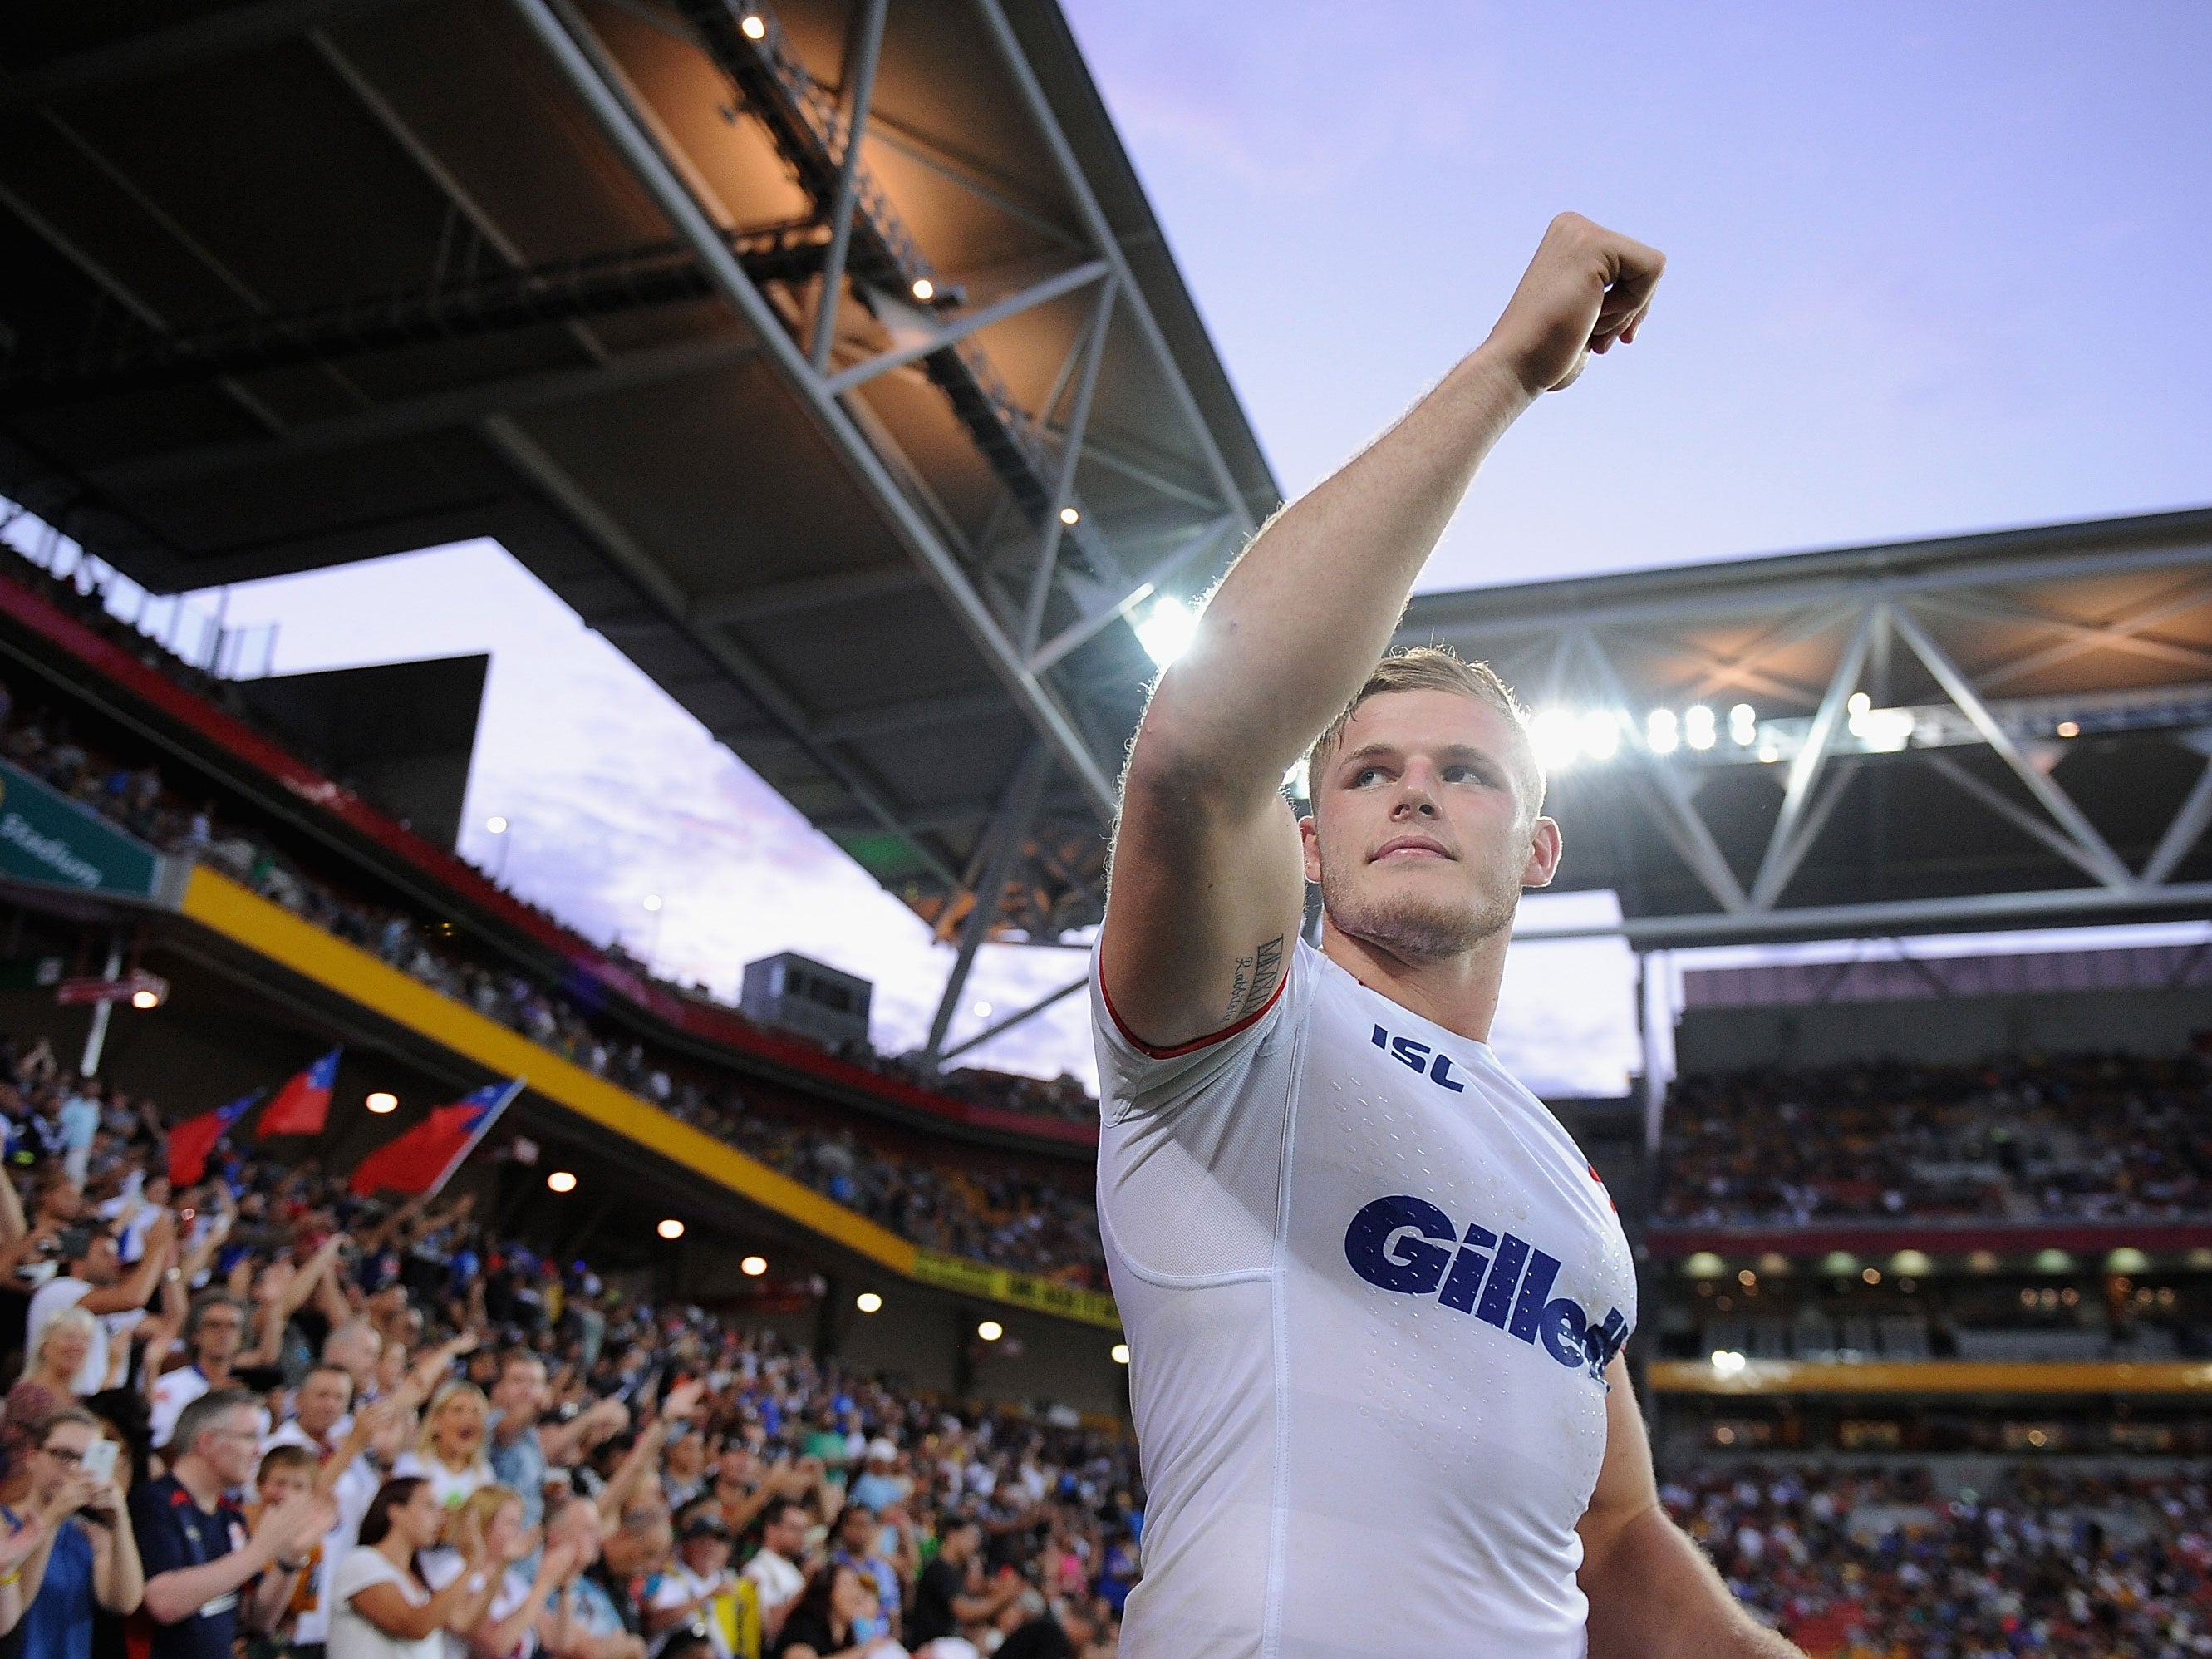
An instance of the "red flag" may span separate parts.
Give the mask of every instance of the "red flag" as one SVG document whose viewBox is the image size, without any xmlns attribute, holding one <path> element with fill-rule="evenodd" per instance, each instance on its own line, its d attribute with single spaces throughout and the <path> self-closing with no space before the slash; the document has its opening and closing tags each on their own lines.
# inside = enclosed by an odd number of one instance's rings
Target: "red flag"
<svg viewBox="0 0 2212 1659">
<path fill-rule="evenodd" d="M 168 1177 L 173 1188 L 179 1191 L 202 1180 L 209 1158 L 216 1145 L 260 1097 L 261 1091 L 257 1091 L 238 1101 L 177 1124 L 168 1132 Z"/>
<path fill-rule="evenodd" d="M 351 1191 L 364 1197 L 387 1188 L 412 1195 L 438 1191 L 525 1084 L 520 1079 L 480 1089 L 456 1103 L 436 1109 L 422 1121 L 370 1154 L 357 1168 L 350 1180 Z"/>
<path fill-rule="evenodd" d="M 256 1130 L 257 1139 L 280 1134 L 319 1134 L 325 1127 L 333 1091 L 341 1049 L 334 1049 L 285 1082 L 260 1119 Z"/>
</svg>

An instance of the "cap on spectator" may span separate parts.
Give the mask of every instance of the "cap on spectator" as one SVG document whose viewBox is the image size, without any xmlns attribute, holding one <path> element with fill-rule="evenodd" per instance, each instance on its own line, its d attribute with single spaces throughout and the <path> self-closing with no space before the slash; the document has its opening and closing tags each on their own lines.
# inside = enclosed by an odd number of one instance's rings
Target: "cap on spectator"
<svg viewBox="0 0 2212 1659">
<path fill-rule="evenodd" d="M 682 1527 L 680 1537 L 685 1540 L 703 1537 L 718 1539 L 726 1541 L 732 1539 L 731 1531 L 720 1516 L 711 1510 L 703 1510 L 690 1517 Z"/>
<path fill-rule="evenodd" d="M 866 1449 L 866 1459 L 870 1462 L 895 1462 L 899 1455 L 896 1448 L 890 1439 L 879 1437 L 872 1442 Z"/>
</svg>

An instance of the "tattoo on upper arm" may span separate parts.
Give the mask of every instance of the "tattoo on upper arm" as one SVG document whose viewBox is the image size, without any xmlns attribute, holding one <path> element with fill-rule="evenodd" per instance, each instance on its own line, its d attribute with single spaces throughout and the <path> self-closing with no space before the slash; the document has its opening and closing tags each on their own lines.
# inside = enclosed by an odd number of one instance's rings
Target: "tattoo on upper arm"
<svg viewBox="0 0 2212 1659">
<path fill-rule="evenodd" d="M 1280 936 L 1259 946 L 1253 955 L 1237 959 L 1225 1018 L 1232 1024 L 1265 1005 L 1280 979 L 1286 936 Z"/>
</svg>

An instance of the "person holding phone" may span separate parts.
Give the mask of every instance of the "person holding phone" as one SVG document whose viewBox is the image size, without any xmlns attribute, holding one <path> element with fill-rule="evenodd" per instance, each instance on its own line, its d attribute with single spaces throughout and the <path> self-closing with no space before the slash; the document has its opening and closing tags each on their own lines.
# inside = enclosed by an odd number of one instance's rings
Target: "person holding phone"
<svg viewBox="0 0 2212 1659">
<path fill-rule="evenodd" d="M 131 1528 L 125 1523 L 124 1473 L 129 1466 L 117 1442 L 103 1437 L 98 1420 L 82 1408 L 68 1407 L 48 1418 L 32 1462 L 32 1504 L 44 1528 L 44 1539 L 20 1568 L 19 1592 L 26 1601 L 24 1653 L 43 1659 L 91 1659 L 96 1611 L 124 1615 L 137 1610 L 143 1596 L 144 1574 Z"/>
</svg>

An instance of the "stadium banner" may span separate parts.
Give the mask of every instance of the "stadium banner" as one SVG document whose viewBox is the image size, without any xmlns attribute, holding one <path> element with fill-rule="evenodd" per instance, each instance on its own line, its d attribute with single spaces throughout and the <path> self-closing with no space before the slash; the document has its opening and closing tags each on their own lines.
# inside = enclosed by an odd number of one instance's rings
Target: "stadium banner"
<svg viewBox="0 0 2212 1659">
<path fill-rule="evenodd" d="M 152 848 L 113 827 L 30 773 L 9 763 L 0 760 L 0 878 L 147 900 L 157 896 L 161 860 Z"/>
<path fill-rule="evenodd" d="M 1109 1295 L 1071 1287 L 1048 1279 L 1014 1273 L 924 1249 L 916 1249 L 913 1277 L 931 1285 L 1118 1331 L 1121 1327 L 1116 1304 Z"/>
</svg>

